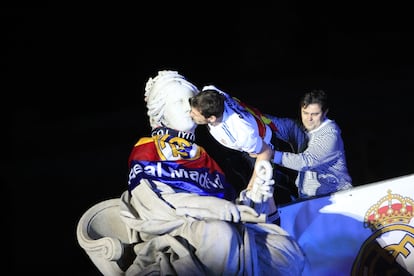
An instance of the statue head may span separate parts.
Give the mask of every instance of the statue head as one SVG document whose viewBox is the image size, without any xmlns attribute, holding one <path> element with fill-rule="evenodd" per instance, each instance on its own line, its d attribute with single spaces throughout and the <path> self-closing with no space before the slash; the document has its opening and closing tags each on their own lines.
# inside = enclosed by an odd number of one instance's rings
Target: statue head
<svg viewBox="0 0 414 276">
<path fill-rule="evenodd" d="M 163 71 L 159 71 L 157 76 L 148 80 L 145 89 L 145 100 L 148 111 L 147 111 L 152 129 L 162 126 L 181 131 L 194 132 L 197 125 L 193 122 L 190 116 L 191 109 L 189 103 L 189 98 L 193 96 L 199 92 L 198 88 L 194 85 L 186 80 L 183 76 L 174 71 L 165 70 Z"/>
</svg>

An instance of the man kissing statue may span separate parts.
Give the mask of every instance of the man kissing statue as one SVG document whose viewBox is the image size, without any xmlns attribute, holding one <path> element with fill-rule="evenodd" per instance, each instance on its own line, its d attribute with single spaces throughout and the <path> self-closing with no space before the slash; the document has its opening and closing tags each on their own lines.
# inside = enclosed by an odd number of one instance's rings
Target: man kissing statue
<svg viewBox="0 0 414 276">
<path fill-rule="evenodd" d="M 160 71 L 156 77 L 148 80 L 145 89 L 145 99 L 152 131 L 151 136 L 140 138 L 133 148 L 128 161 L 129 171 L 128 190 L 121 195 L 121 217 L 130 231 L 130 238 L 135 242 L 134 251 L 136 256 L 133 262 L 126 270 L 126 275 L 300 275 L 304 266 L 305 258 L 299 246 L 288 233 L 275 224 L 269 222 L 269 209 L 266 204 L 273 195 L 273 186 L 271 165 L 263 162 L 257 166 L 258 177 L 253 190 L 243 191 L 238 196 L 232 186 L 228 183 L 222 170 L 203 148 L 194 142 L 196 124 L 191 120 L 189 98 L 195 95 L 200 90 L 175 71 Z"/>
</svg>

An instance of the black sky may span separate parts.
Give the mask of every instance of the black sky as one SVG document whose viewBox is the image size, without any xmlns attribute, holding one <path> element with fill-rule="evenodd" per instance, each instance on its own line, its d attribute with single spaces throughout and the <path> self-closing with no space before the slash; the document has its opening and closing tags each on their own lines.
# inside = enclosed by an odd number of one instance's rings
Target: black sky
<svg viewBox="0 0 414 276">
<path fill-rule="evenodd" d="M 213 84 L 269 113 L 281 116 L 298 117 L 297 105 L 300 95 L 313 88 L 326 89 L 331 99 L 330 117 L 338 122 L 342 130 L 349 168 L 356 186 L 414 173 L 414 129 L 411 117 L 414 68 L 412 20 L 407 15 L 408 7 L 376 4 L 324 6 L 310 2 L 306 4 L 290 3 L 227 6 L 209 3 L 192 6 L 180 6 L 176 3 L 162 4 L 81 4 L 71 7 L 60 4 L 47 4 L 37 7 L 3 9 L 2 14 L 6 50 L 2 52 L 2 61 L 6 70 L 2 101 L 7 135 L 5 167 L 7 219 L 12 243 L 11 267 L 16 273 L 35 272 L 57 275 L 99 275 L 76 241 L 76 223 L 84 211 L 95 203 L 108 198 L 118 197 L 126 188 L 127 160 L 131 147 L 140 137 L 148 135 L 149 131 L 143 100 L 145 81 L 163 69 L 177 70 L 198 86 Z"/>
</svg>

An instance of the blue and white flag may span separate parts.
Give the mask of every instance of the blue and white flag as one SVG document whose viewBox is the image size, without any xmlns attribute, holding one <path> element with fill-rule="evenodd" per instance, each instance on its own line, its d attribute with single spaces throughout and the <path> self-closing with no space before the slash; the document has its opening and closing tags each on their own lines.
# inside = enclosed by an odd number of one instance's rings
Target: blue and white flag
<svg viewBox="0 0 414 276">
<path fill-rule="evenodd" d="M 322 276 L 341 275 L 414 275 L 414 221 L 413 217 L 414 195 L 414 174 L 405 176 L 356 187 L 350 190 L 338 192 L 327 196 L 302 201 L 279 207 L 281 222 L 281 227 L 291 234 L 298 242 L 304 251 L 308 260 L 303 276 L 312 275 Z"/>
</svg>

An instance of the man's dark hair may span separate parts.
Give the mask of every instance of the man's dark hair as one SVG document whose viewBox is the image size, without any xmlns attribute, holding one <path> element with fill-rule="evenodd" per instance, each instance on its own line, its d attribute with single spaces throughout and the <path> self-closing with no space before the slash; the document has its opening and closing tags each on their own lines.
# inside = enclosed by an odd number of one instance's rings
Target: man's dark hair
<svg viewBox="0 0 414 276">
<path fill-rule="evenodd" d="M 307 93 L 301 98 L 300 103 L 300 108 L 305 108 L 309 105 L 312 104 L 319 104 L 321 108 L 322 112 L 326 112 L 329 108 L 328 103 L 327 93 L 325 91 L 321 90 L 316 90 L 316 89 Z"/>
<path fill-rule="evenodd" d="M 204 117 L 209 118 L 210 116 L 221 117 L 224 111 L 224 106 L 225 96 L 215 90 L 209 89 L 208 90 L 204 90 L 200 92 L 191 98 L 189 100 L 191 106 L 199 111 Z"/>
</svg>

